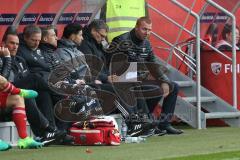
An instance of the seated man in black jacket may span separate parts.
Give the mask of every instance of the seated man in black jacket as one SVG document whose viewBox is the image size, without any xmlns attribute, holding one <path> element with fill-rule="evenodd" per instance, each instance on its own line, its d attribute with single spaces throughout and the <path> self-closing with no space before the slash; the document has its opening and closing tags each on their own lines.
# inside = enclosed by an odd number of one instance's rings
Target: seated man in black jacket
<svg viewBox="0 0 240 160">
<path fill-rule="evenodd" d="M 102 42 L 104 42 L 107 36 L 108 28 L 107 24 L 102 20 L 93 20 L 89 25 L 84 28 L 83 33 L 83 38 L 84 38 L 81 44 L 78 48 L 79 50 L 85 54 L 87 62 L 91 69 L 91 72 L 93 72 L 93 69 L 97 67 L 101 67 L 100 68 L 95 70 L 100 70 L 100 74 L 98 72 L 95 78 L 95 83 L 97 84 L 108 83 L 112 83 L 112 82 L 117 80 L 119 76 L 115 75 L 110 75 L 109 71 L 107 66 L 109 61 L 109 57 L 105 51 Z M 94 57 L 98 58 L 101 63 L 102 61 L 102 66 L 94 64 L 94 60 L 93 59 Z M 93 76 L 96 73 L 92 73 Z"/>
<path fill-rule="evenodd" d="M 0 109 L 12 108 L 13 109 L 12 114 L 12 119 L 14 122 L 17 128 L 18 134 L 20 138 L 18 141 L 18 147 L 23 149 L 28 148 L 41 148 L 43 144 L 36 141 L 29 137 L 28 137 L 26 125 L 26 117 L 24 99 L 23 97 L 28 98 L 35 98 L 38 94 L 34 91 L 30 90 L 26 90 L 15 87 L 12 83 L 8 82 L 6 78 L 1 75 L 7 76 L 9 73 L 5 72 L 10 70 L 9 64 L 11 67 L 11 61 L 9 49 L 4 47 L 0 47 L 0 56 L 4 55 L 5 59 L 5 64 L 2 63 L 2 58 L 0 58 Z M 11 148 L 11 146 L 3 141 L 1 139 L 0 142 L 0 150 L 6 150 Z M 11 45 L 18 46 L 18 41 L 11 41 Z M 4 75 L 3 73 L 2 71 L 4 71 Z"/>
<path fill-rule="evenodd" d="M 73 23 L 67 25 L 64 29 L 62 38 L 58 42 L 58 47 L 55 53 L 57 57 L 61 61 L 61 65 L 56 66 L 50 76 L 49 81 L 51 85 L 55 91 L 61 94 L 67 94 L 65 93 L 73 91 L 72 94 L 74 98 L 78 99 L 77 96 L 81 96 L 78 98 L 82 99 L 82 97 L 90 97 L 96 94 L 89 85 L 92 83 L 92 80 L 89 66 L 86 62 L 84 54 L 77 49 L 77 48 L 81 43 L 83 39 L 82 34 L 82 25 Z M 91 106 L 91 103 L 85 103 L 87 105 L 86 108 L 89 108 L 88 113 L 95 114 L 102 114 L 101 106 L 97 105 L 96 104 L 97 108 Z M 93 97 L 89 99 L 92 103 L 94 101 L 98 103 L 96 98 Z M 88 88 L 87 90 L 92 90 L 90 95 L 86 93 L 86 88 Z M 58 87 L 61 82 L 61 86 L 65 85 L 65 87 Z M 74 89 L 77 92 L 73 93 Z M 81 117 L 84 119 L 85 116 Z M 69 100 L 66 99 L 65 102 Z M 70 89 L 65 89 L 68 88 Z M 90 114 L 85 114 L 88 115 Z"/>
<path fill-rule="evenodd" d="M 110 48 L 115 48 L 113 53 L 115 54 L 122 53 L 123 56 L 127 56 L 128 62 L 136 62 L 145 66 L 146 66 L 150 73 L 149 76 L 146 76 L 145 72 L 137 71 L 137 75 L 143 83 L 157 85 L 162 89 L 164 98 L 163 103 L 161 115 L 161 121 L 157 127 L 162 130 L 166 130 L 168 134 L 179 134 L 184 133 L 180 130 L 176 129 L 171 126 L 170 121 L 174 113 L 175 106 L 177 98 L 178 90 L 178 85 L 175 83 L 170 81 L 166 75 L 163 72 L 157 62 L 149 41 L 148 38 L 150 35 L 152 28 L 152 24 L 151 20 L 147 17 L 140 17 L 137 21 L 134 29 L 115 38 L 113 40 Z M 157 96 L 152 98 L 150 97 L 146 97 L 146 102 L 148 106 L 150 112 L 153 112 L 154 107 L 158 104 L 161 98 L 161 94 Z M 139 87 L 145 90 L 144 86 Z"/>
<path fill-rule="evenodd" d="M 103 90 L 111 93 L 115 95 L 115 91 L 112 84 L 110 84 L 118 80 L 118 76 L 115 74 L 110 74 L 108 69 L 109 57 L 107 52 L 105 52 L 104 47 L 102 43 L 106 41 L 107 34 L 108 30 L 108 27 L 106 23 L 102 20 L 93 20 L 90 24 L 83 29 L 83 40 L 81 44 L 78 48 L 85 55 L 87 63 L 89 66 L 91 73 L 93 77 L 94 83 L 98 86 Z M 128 111 L 126 111 L 127 107 L 123 108 L 123 103 L 119 102 L 119 98 L 117 98 L 114 103 L 116 103 L 111 105 L 115 105 L 122 113 L 124 117 L 128 117 L 129 115 Z"/>
<path fill-rule="evenodd" d="M 24 28 L 24 30 L 22 36 L 20 40 L 20 44 L 19 48 L 17 52 L 17 56 L 23 58 L 25 61 L 30 73 L 31 73 L 28 77 L 31 75 L 32 78 L 37 77 L 37 78 L 36 82 L 40 82 L 39 84 L 43 85 L 46 89 L 42 90 L 41 86 L 36 86 L 36 90 L 38 91 L 39 95 L 36 100 L 37 105 L 43 114 L 48 120 L 49 121 L 51 126 L 56 126 L 55 121 L 53 110 L 54 103 L 52 98 L 50 88 L 49 90 L 47 81 L 50 71 L 50 69 L 47 63 L 46 63 L 39 47 L 40 42 L 42 33 L 40 28 L 38 26 L 34 25 L 29 25 Z M 17 84 L 26 87 L 26 84 Z M 32 85 L 32 82 L 28 84 Z"/>
<path fill-rule="evenodd" d="M 128 122 L 129 126 L 129 132 L 128 134 L 132 136 L 144 135 L 148 135 L 148 136 L 152 135 L 154 130 L 149 131 L 149 127 L 153 124 L 149 123 L 152 119 L 148 115 L 148 109 L 145 102 L 139 99 L 138 98 L 139 103 L 136 103 L 135 99 L 136 99 L 135 95 L 126 91 L 130 89 L 137 86 L 137 82 L 129 83 L 131 82 L 126 83 L 122 80 L 124 80 L 124 75 L 119 74 L 118 71 L 114 72 L 113 67 L 109 68 L 109 64 L 111 60 L 111 52 L 108 52 L 106 38 L 107 38 L 108 28 L 107 24 L 102 20 L 93 20 L 89 25 L 84 28 L 83 33 L 84 40 L 78 48 L 81 51 L 85 54 L 87 62 L 90 67 L 91 72 L 95 81 L 96 86 L 100 86 L 101 90 L 110 92 L 115 97 L 115 101 L 111 105 L 115 106 L 121 113 Z M 117 65 L 117 70 L 120 68 L 125 68 L 124 65 Z M 130 128 L 136 128 L 137 125 L 138 130 L 131 130 Z M 155 129 L 155 133 L 163 135 L 165 133 L 157 133 Z M 115 58 L 116 61 L 120 61 L 121 59 Z M 140 120 L 136 120 L 137 117 Z"/>
<path fill-rule="evenodd" d="M 10 70 L 8 70 L 8 74 L 5 75 L 7 79 L 15 84 L 16 86 L 24 88 L 37 90 L 44 91 L 49 91 L 48 85 L 44 81 L 41 77 L 37 77 L 37 76 L 30 73 L 25 61 L 22 57 L 16 56 L 17 51 L 19 43 L 19 41 L 17 33 L 15 28 L 12 28 L 10 26 L 4 35 L 3 40 L 3 46 L 9 50 L 9 53 L 11 57 L 12 62 L 11 65 Z M 54 124 L 52 125 L 46 117 L 39 110 L 37 105 L 36 104 L 35 100 L 31 99 L 27 99 L 29 100 L 25 100 L 27 116 L 29 120 L 30 124 L 35 135 L 38 136 L 44 137 L 43 141 L 46 143 L 55 141 L 64 136 L 66 134 L 63 132 L 59 132 Z M 54 120 L 54 114 L 50 115 L 52 116 Z M 51 132 L 51 134 L 47 133 Z"/>
</svg>

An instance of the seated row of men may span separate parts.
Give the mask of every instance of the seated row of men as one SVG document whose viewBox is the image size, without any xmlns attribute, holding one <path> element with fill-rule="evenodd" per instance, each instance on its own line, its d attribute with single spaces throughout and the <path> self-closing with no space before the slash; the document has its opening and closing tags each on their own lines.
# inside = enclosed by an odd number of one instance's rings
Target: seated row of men
<svg viewBox="0 0 240 160">
<path fill-rule="evenodd" d="M 108 27 L 103 20 L 94 20 L 87 26 L 83 28 L 80 24 L 69 24 L 65 26 L 61 39 L 59 41 L 56 35 L 56 30 L 51 26 L 40 28 L 35 25 L 26 26 L 22 34 L 18 35 L 14 27 L 9 27 L 6 32 L 3 38 L 0 50 L 2 65 L 0 69 L 2 75 L 16 86 L 20 88 L 36 90 L 39 96 L 34 99 L 25 99 L 26 112 L 27 118 L 35 135 L 40 138 L 41 144 L 49 144 L 49 142 L 68 143 L 72 141 L 72 137 L 67 134 L 67 130 L 71 124 L 63 120 L 55 119 L 54 109 L 54 105 L 63 100 L 70 97 L 77 97 L 76 94 L 84 94 L 81 91 L 85 85 L 95 89 L 98 98 L 102 98 L 102 113 L 107 114 L 113 111 L 117 108 L 126 119 L 132 114 L 138 113 L 151 114 L 162 97 L 164 97 L 160 121 L 154 130 L 155 133 L 182 134 L 181 130 L 176 129 L 171 126 L 170 121 L 174 112 L 178 91 L 178 86 L 167 78 L 158 64 L 148 39 L 152 28 L 152 21 L 147 17 L 140 17 L 137 22 L 135 28 L 128 32 L 113 39 L 112 43 L 106 47 L 102 43 L 107 38 Z M 137 81 L 126 83 L 118 83 L 121 75 L 126 71 L 132 61 L 143 64 L 142 71 L 131 72 L 124 78 L 137 77 Z M 151 86 L 157 86 L 157 93 L 148 95 L 144 95 L 145 91 L 152 90 Z M 136 127 L 129 127 L 129 134 L 135 135 L 139 132 Z M 109 99 L 113 98 L 111 106 L 109 104 Z M 111 96 L 103 98 L 106 93 Z M 6 105 L 6 103 L 1 102 L 0 106 Z M 132 92 L 132 88 L 136 89 L 136 92 Z M 141 95 L 137 92 L 141 88 Z M 19 137 L 24 140 L 25 136 Z M 139 86 L 139 80 L 141 80 L 141 84 Z M 0 89 L 2 94 L 4 89 Z"/>
</svg>

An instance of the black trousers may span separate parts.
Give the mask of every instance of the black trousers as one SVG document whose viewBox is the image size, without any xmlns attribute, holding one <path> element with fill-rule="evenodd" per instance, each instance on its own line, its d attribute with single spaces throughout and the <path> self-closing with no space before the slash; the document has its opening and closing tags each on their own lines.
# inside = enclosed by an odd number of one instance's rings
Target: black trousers
<svg viewBox="0 0 240 160">
<path fill-rule="evenodd" d="M 25 99 L 25 107 L 27 119 L 33 132 L 35 136 L 42 136 L 45 131 L 46 128 L 49 127 L 49 122 L 46 118 L 41 112 L 38 108 L 34 99 Z"/>
<path fill-rule="evenodd" d="M 148 114 L 153 112 L 155 110 L 154 109 L 163 97 L 163 92 L 161 86 L 162 81 L 154 80 L 150 80 L 148 81 L 144 81 L 140 83 L 119 83 L 114 84 L 114 88 L 115 92 L 119 97 L 121 100 L 121 102 L 125 104 L 124 106 L 128 110 L 130 114 L 133 113 L 144 113 Z M 170 88 L 170 92 L 168 96 L 163 99 L 162 111 L 160 117 L 160 121 L 159 125 L 161 126 L 165 126 L 170 125 L 170 122 L 174 114 L 175 107 L 178 93 L 179 91 L 179 87 L 176 83 L 172 82 L 169 83 Z"/>
<path fill-rule="evenodd" d="M 133 114 L 133 108 L 131 104 L 130 105 L 125 101 L 124 97 L 120 95 L 127 95 L 123 93 L 124 88 L 118 85 L 120 84 L 103 83 L 105 84 L 100 84 L 98 85 L 94 84 L 90 86 L 92 87 L 96 90 L 97 96 L 100 100 L 101 104 L 102 104 L 103 108 L 105 114 L 114 113 L 119 113 L 119 112 L 125 117 L 129 116 L 132 112 Z"/>
<path fill-rule="evenodd" d="M 36 103 L 38 108 L 42 115 L 39 115 L 37 114 L 40 114 L 35 110 L 29 110 L 29 114 L 32 114 L 37 115 L 39 120 L 44 119 L 40 117 L 44 116 L 46 120 L 47 118 L 50 127 L 52 128 L 56 128 L 55 117 L 53 112 L 54 104 L 51 95 L 53 93 L 48 86 L 47 82 L 42 77 L 37 74 L 31 74 L 33 73 L 29 74 L 25 77 L 14 82 L 14 86 L 15 85 L 18 87 L 26 89 L 32 89 L 38 91 L 39 94 L 37 98 L 36 99 Z M 25 108 L 29 108 L 28 105 L 33 105 L 33 103 L 27 102 L 26 106 L 28 106 Z M 32 112 L 36 112 L 34 113 L 30 113 L 30 111 Z"/>
<path fill-rule="evenodd" d="M 174 114 L 175 107 L 176 105 L 177 97 L 179 90 L 179 86 L 174 82 L 172 82 L 168 85 L 170 85 L 170 92 L 168 96 L 163 99 L 162 110 L 160 116 L 160 121 L 159 126 L 161 127 L 165 127 L 171 124 L 170 123 L 170 122 Z M 153 112 L 155 107 L 159 102 L 161 100 L 162 96 L 158 96 L 154 97 L 146 99 L 146 102 L 149 109 L 150 114 L 151 113 Z M 153 82 L 152 83 L 152 84 L 157 83 L 157 81 Z"/>
</svg>

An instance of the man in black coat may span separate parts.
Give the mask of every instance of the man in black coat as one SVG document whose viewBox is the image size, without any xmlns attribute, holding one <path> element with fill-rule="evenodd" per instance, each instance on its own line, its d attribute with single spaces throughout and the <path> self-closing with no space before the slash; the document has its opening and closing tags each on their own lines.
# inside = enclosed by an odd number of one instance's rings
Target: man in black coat
<svg viewBox="0 0 240 160">
<path fill-rule="evenodd" d="M 175 83 L 170 81 L 166 75 L 163 72 L 158 64 L 157 60 L 154 54 L 150 43 L 148 39 L 150 35 L 152 28 L 152 24 L 151 20 L 147 17 L 142 17 L 137 20 L 135 28 L 130 31 L 123 34 L 119 36 L 114 38 L 112 42 L 110 47 L 111 49 L 115 48 L 113 54 L 121 53 L 123 56 L 127 56 L 127 62 L 135 62 L 139 63 L 138 68 L 144 67 L 148 69 L 149 73 L 147 75 L 145 71 L 141 71 L 137 70 L 138 79 L 141 79 L 142 82 L 147 84 L 147 86 L 141 86 L 142 90 L 148 90 L 150 84 L 155 85 L 160 87 L 163 92 L 162 94 L 154 97 L 146 97 L 146 102 L 150 112 L 153 112 L 154 107 L 158 104 L 162 96 L 164 97 L 162 109 L 160 122 L 158 128 L 162 130 L 166 130 L 168 134 L 179 134 L 184 133 L 180 130 L 176 129 L 171 126 L 170 121 L 174 113 L 175 106 L 177 98 L 178 90 L 178 85 Z"/>
<path fill-rule="evenodd" d="M 25 60 L 21 57 L 17 55 L 16 55 L 19 43 L 19 39 L 16 30 L 13 28 L 8 30 L 5 34 L 3 38 L 3 41 L 4 47 L 8 48 L 10 53 L 11 59 L 12 61 L 11 68 L 7 77 L 6 77 L 9 81 L 13 82 L 16 86 L 29 89 L 33 89 L 46 92 L 49 91 L 48 85 L 47 84 L 44 79 L 40 76 L 34 75 L 34 74 L 30 72 Z M 45 144 L 52 142 L 65 135 L 65 133 L 57 131 L 56 128 L 55 123 L 50 122 L 48 117 L 47 117 L 41 112 L 36 104 L 35 100 L 25 100 L 26 106 L 27 115 L 29 119 L 30 124 L 35 135 L 38 136 L 44 137 L 45 138 L 43 140 Z M 54 114 L 50 115 L 51 116 L 54 122 Z M 46 104 L 49 105 L 51 104 Z M 47 112 L 50 110 L 46 111 Z"/>
<path fill-rule="evenodd" d="M 81 43 L 83 39 L 82 34 L 82 25 L 73 23 L 67 25 L 64 29 L 62 38 L 58 42 L 58 47 L 55 53 L 61 62 L 61 65 L 57 67 L 51 75 L 49 79 L 50 83 L 53 87 L 59 91 L 58 93 L 63 92 L 64 89 L 67 92 L 72 92 L 71 94 L 75 94 L 79 96 L 92 97 L 85 92 L 86 88 L 93 91 L 91 93 L 95 94 L 97 92 L 101 92 L 98 90 L 93 90 L 92 86 L 93 82 L 90 67 L 86 62 L 85 55 L 80 51 L 77 48 Z M 96 110 L 96 108 L 88 106 L 93 114 L 99 114 L 100 110 Z M 105 114 L 112 110 L 113 106 L 109 105 L 109 107 L 103 109 Z M 97 100 L 94 98 L 90 98 L 90 100 Z M 65 87 L 59 87 L 61 83 L 61 86 Z M 92 103 L 86 103 L 87 105 Z M 72 93 L 75 91 L 77 93 Z M 68 88 L 70 89 L 65 89 Z M 95 105 L 98 106 L 100 105 Z"/>
<path fill-rule="evenodd" d="M 100 20 L 94 20 L 87 26 L 83 29 L 83 38 L 84 38 L 81 44 L 78 48 L 79 50 L 85 54 L 87 62 L 91 69 L 92 74 L 97 76 L 95 78 L 95 83 L 99 84 L 106 83 L 110 83 L 119 78 L 115 75 L 110 75 L 109 71 L 108 70 L 108 65 L 109 59 L 107 58 L 110 58 L 106 52 L 105 53 L 104 47 L 102 43 L 105 42 L 108 30 L 108 27 L 104 21 Z M 100 61 L 97 66 L 93 58 L 95 58 L 95 57 Z M 92 71 L 94 69 L 100 71 L 100 73 L 97 73 L 98 75 Z M 96 68 L 99 67 L 101 68 Z"/>
<path fill-rule="evenodd" d="M 92 74 L 95 85 L 99 87 L 104 91 L 109 92 L 114 95 L 116 99 L 113 105 L 120 110 L 124 117 L 128 117 L 129 116 L 129 112 L 131 112 L 127 106 L 123 107 L 124 105 L 125 104 L 121 102 L 121 100 L 116 94 L 113 83 L 118 81 L 118 76 L 115 74 L 111 74 L 108 69 L 109 62 L 111 57 L 105 51 L 103 43 L 107 43 L 106 40 L 108 30 L 108 26 L 106 24 L 103 20 L 93 20 L 90 24 L 83 29 L 83 40 L 81 44 L 78 48 L 85 56 L 90 69 L 91 74 Z"/>
</svg>

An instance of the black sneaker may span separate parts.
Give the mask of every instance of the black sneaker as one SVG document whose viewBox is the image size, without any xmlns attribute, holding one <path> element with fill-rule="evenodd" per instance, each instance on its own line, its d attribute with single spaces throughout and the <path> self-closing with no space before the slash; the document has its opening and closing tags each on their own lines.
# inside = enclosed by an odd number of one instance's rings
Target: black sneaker
<svg viewBox="0 0 240 160">
<path fill-rule="evenodd" d="M 162 136 L 168 133 L 167 132 L 166 130 L 161 130 L 157 128 L 153 128 L 146 131 L 146 132 L 141 135 L 141 137 L 146 138 L 150 137 L 151 136 Z"/>
<path fill-rule="evenodd" d="M 67 134 L 65 137 L 60 140 L 59 144 L 64 145 L 73 145 L 75 140 L 76 139 L 72 136 Z"/>
<path fill-rule="evenodd" d="M 166 130 L 163 130 L 156 128 L 155 127 L 154 136 L 162 136 L 168 133 L 167 132 Z"/>
<path fill-rule="evenodd" d="M 166 130 L 167 134 L 181 134 L 184 132 L 182 130 L 174 128 L 174 127 L 170 125 L 164 126 L 159 125 L 158 128 L 161 130 Z"/>
<path fill-rule="evenodd" d="M 129 125 L 128 123 L 128 130 L 127 134 L 130 136 L 139 136 L 152 134 L 152 130 L 151 129 L 153 128 L 151 123 L 133 123 Z"/>
<path fill-rule="evenodd" d="M 147 138 L 151 136 L 155 135 L 155 129 L 150 129 L 148 130 L 141 135 L 140 137 L 145 138 Z"/>
<path fill-rule="evenodd" d="M 175 128 L 170 125 L 166 127 L 165 128 L 166 132 L 167 130 L 167 134 L 181 134 L 184 132 L 182 130 L 178 129 Z"/>
<path fill-rule="evenodd" d="M 141 135 L 143 132 L 143 127 L 141 123 L 134 123 L 136 124 L 132 124 L 128 125 L 128 128 L 127 135 L 131 136 L 135 136 L 133 137 Z"/>
<path fill-rule="evenodd" d="M 41 138 L 41 141 L 45 146 L 53 144 L 56 144 L 62 139 L 66 136 L 66 132 L 57 130 L 56 130 L 52 132 L 46 132 L 44 136 L 44 137 Z"/>
</svg>

